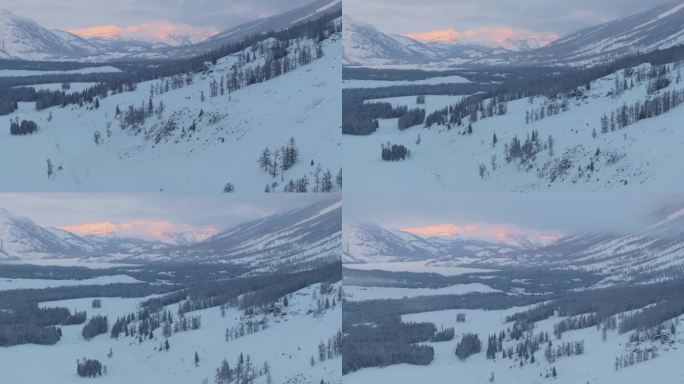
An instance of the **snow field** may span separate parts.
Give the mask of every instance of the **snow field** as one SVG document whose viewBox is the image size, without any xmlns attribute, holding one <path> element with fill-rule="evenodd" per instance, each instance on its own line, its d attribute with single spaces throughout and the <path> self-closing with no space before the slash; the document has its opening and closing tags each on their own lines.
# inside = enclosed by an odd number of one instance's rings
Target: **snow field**
<svg viewBox="0 0 684 384">
<path fill-rule="evenodd" d="M 680 106 L 662 115 L 604 134 L 600 133 L 600 118 L 605 113 L 609 114 L 625 103 L 630 104 L 646 97 L 646 82 L 638 85 L 616 98 L 606 95 L 613 89 L 614 75 L 610 75 L 592 82 L 587 100 L 570 99 L 569 110 L 526 125 L 525 120 L 526 111 L 539 107 L 546 99 L 538 96 L 531 105 L 527 99 L 508 102 L 508 114 L 479 120 L 473 124 L 473 135 L 462 135 L 463 127 L 454 127 L 450 130 L 443 126 L 434 126 L 428 129 L 418 126 L 401 131 L 397 130 L 397 119 L 382 119 L 378 131 L 368 136 L 343 135 L 344 147 L 354 148 L 355 156 L 346 158 L 347 187 L 351 195 L 377 188 L 398 185 L 406 192 L 443 191 L 598 191 L 615 190 L 658 191 L 681 190 L 682 180 L 671 175 L 684 173 L 684 164 L 677 159 L 684 140 L 684 131 L 679 127 L 684 108 Z M 538 153 L 530 169 L 526 170 L 515 162 L 505 163 L 504 144 L 510 142 L 515 135 L 523 141 L 535 129 L 544 142 L 551 135 L 555 139 L 554 158 L 560 158 L 566 151 L 570 151 L 573 164 L 566 177 L 553 182 L 538 178 L 536 170 L 551 158 L 546 150 Z M 406 145 L 411 151 L 411 159 L 399 162 L 385 162 L 380 159 L 380 145 L 387 142 Z M 598 147 L 603 154 L 614 153 L 618 160 L 609 166 L 603 157 L 593 173 L 578 172 L 578 167 L 585 168 Z M 484 178 L 480 177 L 478 170 L 480 164 L 487 166 Z M 683 85 L 674 83 L 667 89 L 681 89 Z M 495 133 L 498 139 L 497 145 L 492 147 L 492 138 Z M 491 164 L 494 156 L 498 168 L 494 171 Z M 596 138 L 591 137 L 594 129 L 599 133 Z M 417 135 L 421 135 L 421 143 L 416 145 Z M 466 128 L 468 124 L 467 117 L 464 121 Z"/>
</svg>

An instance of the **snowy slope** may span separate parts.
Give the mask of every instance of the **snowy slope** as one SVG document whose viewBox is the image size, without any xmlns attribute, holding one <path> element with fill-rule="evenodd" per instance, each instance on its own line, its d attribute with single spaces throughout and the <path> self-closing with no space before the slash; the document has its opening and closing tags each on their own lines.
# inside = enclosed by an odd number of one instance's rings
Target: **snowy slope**
<svg viewBox="0 0 684 384">
<path fill-rule="evenodd" d="M 156 260 L 190 261 L 195 262 L 231 262 L 264 271 L 278 270 L 284 266 L 291 268 L 311 263 L 326 262 L 337 262 L 340 258 L 340 246 L 342 219 L 342 207 L 341 196 L 325 199 L 303 208 L 271 216 L 255 221 L 242 224 L 192 245 L 173 249 L 163 255 L 155 256 Z"/>
<path fill-rule="evenodd" d="M 40 258 L 48 256 L 57 257 L 79 257 L 85 255 L 89 250 L 86 244 L 77 236 L 64 232 L 54 232 L 38 225 L 29 219 L 14 215 L 4 208 L 0 208 L 0 259 L 12 259 L 16 258 L 29 259 Z"/>
<path fill-rule="evenodd" d="M 344 135 L 344 145 L 355 150 L 356 155 L 345 159 L 348 178 L 347 188 L 353 193 L 362 193 L 370 188 L 385 188 L 389 185 L 399 186 L 406 191 L 424 191 L 425 187 L 437 191 L 499 191 L 568 190 L 599 191 L 624 189 L 646 191 L 681 190 L 683 179 L 671 176 L 684 173 L 684 165 L 678 157 L 684 136 L 679 123 L 684 115 L 684 107 L 678 106 L 659 116 L 640 121 L 623 129 L 601 133 L 600 118 L 623 106 L 654 98 L 647 93 L 648 81 L 631 84 L 632 76 L 627 78 L 628 89 L 618 95 L 614 93 L 616 76 L 621 85 L 625 80 L 625 70 L 591 81 L 591 90 L 580 89 L 575 96 L 568 99 L 568 111 L 526 124 L 526 113 L 534 109 L 546 108 L 553 103 L 558 106 L 562 101 L 539 97 L 508 102 L 508 114 L 479 120 L 472 124 L 473 134 L 462 135 L 469 122 L 467 118 L 463 127 L 434 126 L 426 130 L 421 125 L 399 132 L 396 119 L 379 120 L 380 128 L 368 137 Z M 538 153 L 527 163 L 505 162 L 504 147 L 516 136 L 524 142 L 534 129 L 543 142 L 547 142 L 550 135 L 554 140 L 553 154 L 547 149 Z M 411 159 L 399 162 L 385 162 L 380 159 L 380 145 L 387 142 L 406 145 L 411 151 Z M 669 64 L 667 77 L 671 84 L 654 94 L 684 89 L 681 80 L 681 69 L 674 64 Z M 402 103 L 410 108 L 425 108 L 416 104 L 415 97 L 405 97 Z M 559 175 L 551 173 L 562 162 L 568 168 Z M 651 66 L 646 64 L 636 69 L 649 74 Z M 487 170 L 481 178 L 478 169 L 483 164 Z M 492 138 L 495 133 L 499 142 L 493 146 Z M 594 171 L 586 170 L 593 160 Z M 427 95 L 427 105 L 433 96 Z M 599 133 L 593 138 L 594 129 Z M 601 153 L 596 157 L 597 148 Z"/>
<path fill-rule="evenodd" d="M 22 162 L 22 167 L 1 170 L 0 190 L 25 191 L 136 191 L 221 192 L 228 181 L 234 185 L 237 192 L 262 192 L 266 184 L 278 181 L 280 190 L 286 181 L 308 175 L 310 182 L 318 165 L 336 175 L 341 165 L 339 153 L 341 108 L 340 79 L 340 37 L 334 35 L 320 43 L 324 57 L 266 82 L 247 86 L 235 92 L 209 98 L 209 84 L 228 72 L 239 54 L 222 59 L 206 73 L 194 75 L 193 84 L 155 96 L 154 103 L 164 102 L 165 111 L 161 119 L 153 117 L 137 130 L 121 130 L 115 112 L 117 107 L 123 110 L 130 105 L 138 106 L 149 101 L 150 86 L 160 85 L 157 81 L 140 83 L 135 91 L 115 94 L 101 100 L 99 110 L 90 105 L 58 107 L 36 112 L 31 104 L 20 104 L 19 110 L 6 118 L 34 119 L 40 127 L 39 133 L 28 136 L 10 136 L 7 129 L 0 132 L 0 154 Z M 280 148 L 293 136 L 300 151 L 300 162 L 285 173 L 285 180 L 274 180 L 255 163 L 264 147 Z M 54 164 L 55 174 L 48 180 L 46 172 L 46 158 Z M 94 143 L 94 132 L 99 132 L 103 139 L 99 146 Z M 302 40 L 299 44 L 313 47 L 314 42 Z M 170 120 L 178 129 L 168 129 Z M 196 132 L 188 132 L 194 121 Z M 201 93 L 207 94 L 206 101 L 201 101 Z M 294 47 L 289 55 L 298 55 Z"/>
<path fill-rule="evenodd" d="M 524 62 L 552 62 L 566 64 L 597 64 L 610 61 L 617 57 L 668 48 L 684 44 L 684 5 L 680 0 L 655 7 L 645 12 L 584 29 L 557 40 L 546 46 L 521 57 Z"/>
<path fill-rule="evenodd" d="M 3 378 L 9 382 L 20 384 L 48 381 L 57 384 L 86 380 L 76 375 L 76 359 L 95 358 L 107 366 L 107 374 L 95 380 L 104 383 L 202 383 L 205 379 L 213 383 L 216 370 L 225 358 L 233 368 L 240 353 L 249 354 L 252 362 L 260 369 L 268 361 L 273 383 L 303 384 L 336 383 L 341 383 L 341 358 L 337 357 L 310 365 L 311 356 L 318 356 L 318 344 L 335 335 L 341 327 L 341 305 L 324 311 L 319 317 L 312 313 L 322 295 L 318 294 L 319 284 L 314 284 L 289 295 L 289 306 L 283 315 L 265 315 L 269 328 L 227 342 L 224 338 L 226 328 L 238 325 L 241 320 L 261 320 L 262 316 L 244 316 L 242 311 L 230 307 L 223 318 L 218 307 L 188 313 L 188 316 L 201 316 L 201 328 L 172 334 L 168 339 L 170 346 L 168 351 L 157 350 L 164 340 L 158 328 L 153 340 L 138 341 L 129 337 L 110 338 L 109 333 L 85 341 L 81 335 L 83 325 L 63 326 L 61 340 L 52 346 L 21 345 L 0 349 L 0 356 L 4 369 Z M 96 315 L 108 316 L 110 328 L 116 318 L 137 311 L 142 298 L 106 298 L 102 299 L 102 308 L 91 309 L 92 298 L 79 299 L 42 303 L 43 307 L 64 307 L 87 312 L 89 317 Z M 24 366 L 31 361 L 41 361 L 42 368 L 27 370 Z M 169 310 L 178 322 L 177 305 L 171 305 L 164 309 Z M 265 384 L 268 376 L 262 375 L 255 379 L 254 384 Z M 330 301 L 340 288 L 339 282 L 328 296 Z M 200 356 L 200 363 L 196 368 L 193 358 L 195 351 Z M 111 347 L 112 358 L 106 357 Z"/>
<path fill-rule="evenodd" d="M 39 60 L 56 59 L 66 59 L 89 53 L 87 48 L 66 41 L 59 36 L 43 28 L 31 20 L 14 14 L 8 10 L 0 9 L 0 58 L 12 59 L 15 58 Z"/>
</svg>

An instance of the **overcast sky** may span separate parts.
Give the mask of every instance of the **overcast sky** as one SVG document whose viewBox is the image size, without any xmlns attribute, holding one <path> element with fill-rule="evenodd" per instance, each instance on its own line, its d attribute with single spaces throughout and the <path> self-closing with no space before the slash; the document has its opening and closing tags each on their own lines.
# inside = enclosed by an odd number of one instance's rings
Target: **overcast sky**
<svg viewBox="0 0 684 384">
<path fill-rule="evenodd" d="M 578 232 L 599 230 L 616 231 L 631 231 L 653 223 L 655 219 L 653 214 L 666 205 L 684 208 L 684 195 L 666 195 L 618 193 L 532 193 L 518 194 L 514 193 L 442 194 L 431 193 L 429 197 L 420 195 L 399 197 L 393 194 L 373 196 L 369 194 L 356 198 L 344 197 L 344 223 L 365 222 L 377 223 L 391 229 L 422 228 L 434 228 L 447 231 L 451 228 L 443 225 L 450 224 L 461 230 L 471 229 L 463 235 L 490 240 L 485 235 L 505 230 L 523 233 L 569 234 Z"/>
<path fill-rule="evenodd" d="M 410 0 L 344 0 L 344 12 L 351 17 L 374 25 L 384 32 L 404 34 L 449 29 L 459 31 L 474 30 L 484 27 L 498 26 L 543 33 L 564 35 L 586 27 L 634 14 L 674 0 L 574 0 L 570 1 L 550 0 L 427 0 L 420 1 Z"/>
<path fill-rule="evenodd" d="M 310 204 L 326 196 L 287 194 L 263 194 L 250 197 L 238 195 L 195 195 L 139 194 L 0 194 L 0 208 L 4 208 L 16 215 L 28 217 L 42 226 L 65 228 L 75 232 L 98 231 L 113 231 L 113 234 L 126 235 L 143 235 L 143 237 L 154 237 L 157 231 L 203 233 L 210 234 L 233 227 L 238 224 Z"/>
<path fill-rule="evenodd" d="M 116 31 L 129 37 L 153 39 L 162 34 L 208 34 L 225 30 L 242 23 L 284 12 L 302 5 L 312 2 L 311 0 L 131 0 L 4 0 L 0 4 L 0 8 L 8 9 L 16 14 L 32 19 L 44 27 L 63 30 L 84 29 L 107 31 Z"/>
</svg>

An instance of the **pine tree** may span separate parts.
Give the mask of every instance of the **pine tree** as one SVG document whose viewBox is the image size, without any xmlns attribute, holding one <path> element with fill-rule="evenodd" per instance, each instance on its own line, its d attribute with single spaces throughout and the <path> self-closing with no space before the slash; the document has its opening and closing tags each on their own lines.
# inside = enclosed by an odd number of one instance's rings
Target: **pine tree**
<svg viewBox="0 0 684 384">
<path fill-rule="evenodd" d="M 199 366 L 199 362 L 200 360 L 197 352 L 195 350 L 194 360 L 196 368 L 197 367 Z"/>
</svg>

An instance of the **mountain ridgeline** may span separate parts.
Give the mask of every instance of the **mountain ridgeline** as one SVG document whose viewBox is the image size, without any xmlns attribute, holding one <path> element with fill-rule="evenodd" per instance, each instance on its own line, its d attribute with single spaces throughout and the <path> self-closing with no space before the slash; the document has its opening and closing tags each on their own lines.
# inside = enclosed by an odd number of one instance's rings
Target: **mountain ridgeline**
<svg viewBox="0 0 684 384">
<path fill-rule="evenodd" d="M 0 257 L 10 260 L 51 259 L 87 259 L 94 262 L 106 259 L 110 262 L 112 257 L 117 260 L 135 263 L 157 262 L 194 263 L 226 263 L 264 272 L 294 270 L 340 262 L 341 219 L 341 201 L 339 197 L 330 197 L 305 207 L 242 224 L 201 241 L 196 241 L 190 244 L 176 244 L 155 240 L 87 235 L 82 236 L 59 229 L 42 227 L 29 219 L 14 215 L 5 210 L 0 210 Z"/>
</svg>

